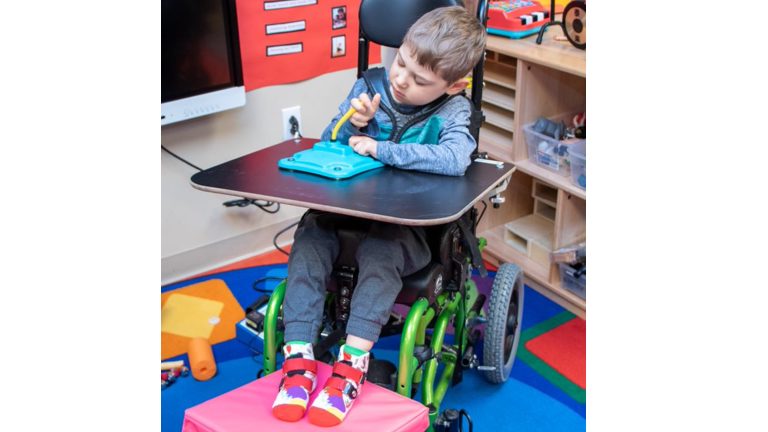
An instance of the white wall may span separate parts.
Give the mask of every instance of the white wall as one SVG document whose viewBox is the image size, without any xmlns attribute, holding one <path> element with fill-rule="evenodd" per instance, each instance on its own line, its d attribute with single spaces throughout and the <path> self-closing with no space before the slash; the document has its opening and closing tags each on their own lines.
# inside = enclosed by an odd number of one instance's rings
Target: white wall
<svg viewBox="0 0 768 432">
<path fill-rule="evenodd" d="M 162 160 L 162 223 L 161 230 L 162 284 L 167 284 L 204 271 L 273 249 L 272 239 L 279 230 L 298 220 L 305 209 L 284 205 L 277 214 L 268 214 L 253 206 L 242 208 L 225 208 L 222 203 L 235 197 L 200 191 L 190 186 L 189 179 L 197 171 L 159 149 Z M 283 141 L 281 132 L 282 108 L 301 105 L 302 136 L 318 138 L 348 93 L 356 78 L 355 68 L 323 75 L 300 83 L 262 88 L 246 93 L 246 106 L 224 112 L 162 127 L 162 146 L 201 168 L 205 169 Z M 292 230 L 280 236 L 279 245 L 290 243 L 294 234 Z"/>
</svg>

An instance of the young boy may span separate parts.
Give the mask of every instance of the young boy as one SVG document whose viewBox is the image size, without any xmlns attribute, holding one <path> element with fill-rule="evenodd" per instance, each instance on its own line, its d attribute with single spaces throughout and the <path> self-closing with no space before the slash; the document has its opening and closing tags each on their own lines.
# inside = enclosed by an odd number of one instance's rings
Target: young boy
<svg viewBox="0 0 768 432">
<path fill-rule="evenodd" d="M 485 30 L 475 17 L 461 7 L 456 6 L 436 9 L 422 16 L 408 31 L 388 74 L 381 68 L 370 69 L 354 85 L 348 98 L 341 104 L 339 113 L 324 132 L 321 139 L 329 141 L 333 126 L 352 105 L 357 111 L 339 131 L 337 140 L 349 144 L 358 154 L 371 156 L 386 164 L 405 169 L 455 176 L 464 175 L 476 144 L 468 129 L 472 107 L 463 92 L 467 85 L 465 78 L 484 53 Z M 366 376 L 370 350 L 378 338 L 402 285 L 401 278 L 422 269 L 431 259 L 423 228 L 370 221 L 356 253 L 359 272 L 346 329 L 347 337 L 330 377 L 308 411 L 309 421 L 315 425 L 332 426 L 341 423 L 349 412 Z M 288 265 L 288 279 L 284 304 L 285 340 L 283 373 L 284 378 L 273 406 L 273 414 L 284 421 L 297 421 L 303 417 L 311 394 L 316 388 L 316 367 L 312 346 L 319 332 L 327 283 L 340 248 L 335 229 L 329 222 L 330 215 L 310 210 L 303 217 L 296 231 Z"/>
</svg>

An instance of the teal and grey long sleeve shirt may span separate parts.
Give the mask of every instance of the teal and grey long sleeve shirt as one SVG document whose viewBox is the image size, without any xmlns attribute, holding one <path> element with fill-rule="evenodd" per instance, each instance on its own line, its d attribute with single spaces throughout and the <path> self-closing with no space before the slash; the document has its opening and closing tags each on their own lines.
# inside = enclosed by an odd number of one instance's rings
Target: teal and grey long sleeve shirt
<svg viewBox="0 0 768 432">
<path fill-rule="evenodd" d="M 410 106 L 397 103 L 391 95 L 386 71 L 382 68 L 374 68 L 365 72 L 363 77 L 356 81 L 346 100 L 339 106 L 339 111 L 322 134 L 321 140 L 329 141 L 334 127 L 339 120 L 351 107 L 351 100 L 366 91 L 371 98 L 377 93 L 381 94 L 381 102 L 375 115 L 366 127 L 358 129 L 348 121 L 341 127 L 337 135 L 337 140 L 344 144 L 348 144 L 349 137 L 359 135 L 371 137 L 377 141 L 377 159 L 383 163 L 403 169 L 455 176 L 462 176 L 471 161 L 470 157 L 476 146 L 476 142 L 469 132 L 469 127 L 472 107 L 470 101 L 461 94 L 451 96 L 445 95 L 425 106 Z"/>
</svg>

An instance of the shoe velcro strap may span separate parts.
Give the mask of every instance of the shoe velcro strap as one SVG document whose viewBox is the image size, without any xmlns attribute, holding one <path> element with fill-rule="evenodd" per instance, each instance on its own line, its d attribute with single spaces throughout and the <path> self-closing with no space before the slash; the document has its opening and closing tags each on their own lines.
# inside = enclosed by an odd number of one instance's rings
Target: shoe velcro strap
<svg viewBox="0 0 768 432">
<path fill-rule="evenodd" d="M 348 365 L 342 362 L 338 362 L 334 364 L 332 375 L 338 375 L 344 378 L 350 379 L 357 383 L 361 382 L 362 378 L 364 374 L 363 372 Z"/>
<path fill-rule="evenodd" d="M 317 368 L 317 364 L 315 360 L 311 360 L 302 358 L 291 358 L 286 360 L 285 360 L 282 367 L 282 371 L 286 373 L 294 371 L 309 371 L 316 374 Z"/>
<path fill-rule="evenodd" d="M 350 397 L 352 399 L 356 399 L 358 393 L 357 386 L 351 383 L 346 379 L 341 378 L 333 376 L 326 381 L 325 386 L 326 388 L 330 387 L 338 390 Z"/>
<path fill-rule="evenodd" d="M 286 388 L 298 386 L 305 388 L 309 393 L 312 389 L 312 380 L 303 375 L 295 375 L 293 376 L 285 377 L 281 383 L 280 388 Z"/>
</svg>

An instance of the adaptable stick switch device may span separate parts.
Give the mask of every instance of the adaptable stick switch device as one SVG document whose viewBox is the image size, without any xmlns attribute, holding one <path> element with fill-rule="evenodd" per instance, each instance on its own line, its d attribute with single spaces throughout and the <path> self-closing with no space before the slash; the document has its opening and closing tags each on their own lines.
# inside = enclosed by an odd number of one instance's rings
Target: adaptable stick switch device
<svg viewBox="0 0 768 432">
<path fill-rule="evenodd" d="M 369 156 L 363 156 L 356 153 L 350 146 L 339 143 L 336 139 L 338 131 L 343 124 L 356 112 L 354 108 L 350 108 L 334 127 L 332 134 L 331 141 L 319 141 L 310 149 L 298 152 L 292 156 L 278 160 L 278 167 L 291 170 L 305 172 L 339 180 L 351 177 L 364 172 L 385 166 L 384 164 Z"/>
</svg>

